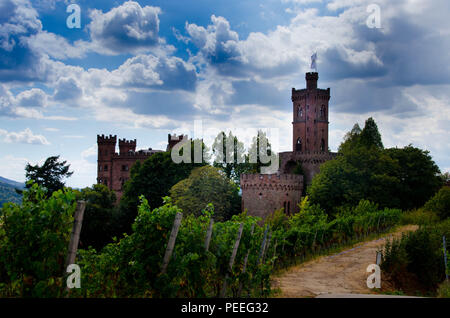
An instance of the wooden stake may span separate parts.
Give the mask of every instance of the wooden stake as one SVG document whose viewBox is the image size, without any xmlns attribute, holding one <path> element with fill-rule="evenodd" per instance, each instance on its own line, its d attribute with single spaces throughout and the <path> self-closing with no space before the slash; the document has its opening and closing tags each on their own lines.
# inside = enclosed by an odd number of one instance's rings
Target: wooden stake
<svg viewBox="0 0 450 318">
<path fill-rule="evenodd" d="M 242 269 L 242 274 L 245 274 L 246 272 L 247 265 L 248 261 L 248 259 L 250 252 L 250 248 L 249 248 L 246 255 L 244 259 L 243 270 Z M 238 293 L 238 298 L 239 296 L 240 298 L 243 286 L 243 285 L 242 281 L 240 281 Z M 250 237 L 252 237 L 254 230 L 255 224 L 252 224 L 251 230 Z"/>
<path fill-rule="evenodd" d="M 239 245 L 243 230 L 244 223 L 240 223 L 240 226 L 238 231 L 237 236 L 232 252 L 229 263 L 229 272 L 226 273 L 220 297 L 223 298 L 225 297 L 227 286 L 227 280 L 229 276 L 229 273 L 233 273 L 232 272 L 232 269 Z"/>
<path fill-rule="evenodd" d="M 210 242 L 212 234 L 214 220 L 212 218 L 210 219 L 209 228 L 208 226 L 205 242 L 205 251 L 208 251 L 209 249 Z"/>
<path fill-rule="evenodd" d="M 179 212 L 178 212 L 175 217 L 175 218 L 171 232 L 163 261 L 162 267 L 161 270 L 161 274 L 165 273 L 171 257 L 173 252 L 176 239 L 178 233 L 182 218 L 183 214 Z"/>
<path fill-rule="evenodd" d="M 260 251 L 257 262 L 257 265 L 259 265 L 263 256 L 263 254 L 265 247 L 267 237 L 268 229 L 269 231 L 269 226 L 267 226 L 265 231 L 264 234 L 263 240 L 261 246 Z"/>
<path fill-rule="evenodd" d="M 78 201 L 77 204 L 74 216 L 74 221 L 71 234 L 66 261 L 64 272 L 69 265 L 75 263 L 76 256 L 79 242 L 80 235 L 84 213 L 86 206 L 86 201 Z"/>
</svg>

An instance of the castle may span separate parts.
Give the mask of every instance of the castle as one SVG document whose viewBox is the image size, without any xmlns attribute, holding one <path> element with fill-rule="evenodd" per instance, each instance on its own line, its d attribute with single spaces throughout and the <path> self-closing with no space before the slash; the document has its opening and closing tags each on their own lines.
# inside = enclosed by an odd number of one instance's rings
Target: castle
<svg viewBox="0 0 450 318">
<path fill-rule="evenodd" d="M 130 176 L 130 169 L 136 161 L 143 161 L 152 155 L 163 150 L 154 150 L 150 148 L 148 149 L 136 151 L 136 139 L 133 140 L 119 139 L 119 153 L 116 152 L 117 138 L 116 134 L 113 136 L 97 135 L 98 154 L 97 175 L 97 184 L 103 184 L 111 190 L 114 190 L 119 201 L 123 193 L 123 186 Z M 168 136 L 168 145 L 165 151 L 168 151 L 179 142 L 183 139 L 183 136 L 169 135 Z"/>
<path fill-rule="evenodd" d="M 270 175 L 258 174 L 242 174 L 240 178 L 242 193 L 242 210 L 248 209 L 248 214 L 265 218 L 277 209 L 284 208 L 285 213 L 289 215 L 298 212 L 298 204 L 301 199 L 304 187 L 311 184 L 312 179 L 318 171 L 321 164 L 334 158 L 337 154 L 329 151 L 328 144 L 328 137 L 330 88 L 326 89 L 317 88 L 318 72 L 310 72 L 306 74 L 306 88 L 298 90 L 292 87 L 293 119 L 293 138 L 292 151 L 279 153 L 280 165 L 278 172 Z M 295 169 L 300 165 L 302 174 L 294 174 Z"/>
</svg>

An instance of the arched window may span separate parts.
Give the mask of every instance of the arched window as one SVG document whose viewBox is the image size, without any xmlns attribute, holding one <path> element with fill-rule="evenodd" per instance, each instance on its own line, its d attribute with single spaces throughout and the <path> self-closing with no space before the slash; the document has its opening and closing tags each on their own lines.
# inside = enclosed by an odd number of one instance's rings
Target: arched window
<svg viewBox="0 0 450 318">
<path fill-rule="evenodd" d="M 326 119 L 326 109 L 325 105 L 322 105 L 320 111 L 320 118 L 322 119 Z"/>
<path fill-rule="evenodd" d="M 325 141 L 322 137 L 321 142 L 320 151 L 325 151 Z"/>
<path fill-rule="evenodd" d="M 301 106 L 299 106 L 298 109 L 298 117 L 301 118 L 303 117 L 303 110 Z"/>
<path fill-rule="evenodd" d="M 296 151 L 302 151 L 302 143 L 301 138 L 298 138 L 296 144 Z"/>
</svg>

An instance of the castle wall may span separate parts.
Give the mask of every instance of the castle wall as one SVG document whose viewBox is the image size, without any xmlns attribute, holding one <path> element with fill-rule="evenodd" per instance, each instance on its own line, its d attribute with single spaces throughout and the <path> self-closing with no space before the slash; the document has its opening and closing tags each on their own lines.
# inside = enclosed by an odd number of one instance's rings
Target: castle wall
<svg viewBox="0 0 450 318">
<path fill-rule="evenodd" d="M 250 215 L 257 216 L 264 219 L 278 209 L 284 208 L 286 214 L 293 214 L 298 212 L 298 204 L 300 201 L 303 188 L 303 176 L 299 175 L 289 174 L 280 175 L 276 174 L 242 174 L 240 180 L 242 192 L 242 211 L 247 210 Z"/>
<path fill-rule="evenodd" d="M 305 179 L 304 178 L 305 185 L 310 185 L 315 174 L 319 173 L 320 169 L 320 165 L 329 160 L 334 159 L 337 155 L 337 153 L 327 152 L 283 152 L 279 153 L 280 165 L 280 173 L 292 173 L 294 168 L 299 161 L 301 164 Z"/>
</svg>

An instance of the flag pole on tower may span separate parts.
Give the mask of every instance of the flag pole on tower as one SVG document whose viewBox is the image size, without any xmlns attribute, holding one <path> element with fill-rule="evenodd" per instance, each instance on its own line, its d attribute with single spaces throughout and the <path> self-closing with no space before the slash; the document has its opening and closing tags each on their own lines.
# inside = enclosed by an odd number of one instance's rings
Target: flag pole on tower
<svg viewBox="0 0 450 318">
<path fill-rule="evenodd" d="M 316 62 L 317 58 L 317 52 L 315 52 L 311 57 L 311 69 L 316 71 L 317 73 L 317 66 Z"/>
</svg>

